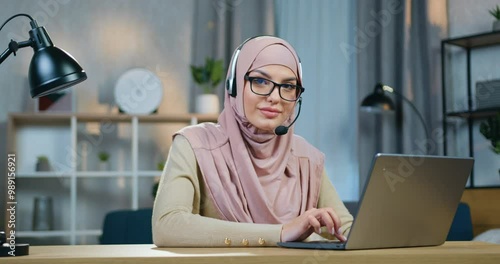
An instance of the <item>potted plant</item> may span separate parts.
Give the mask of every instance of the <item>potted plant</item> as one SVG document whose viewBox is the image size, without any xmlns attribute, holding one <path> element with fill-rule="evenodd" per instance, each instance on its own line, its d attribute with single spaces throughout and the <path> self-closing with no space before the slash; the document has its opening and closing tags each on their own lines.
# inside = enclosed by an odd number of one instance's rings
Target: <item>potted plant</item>
<svg viewBox="0 0 500 264">
<path fill-rule="evenodd" d="M 51 170 L 49 161 L 47 156 L 41 155 L 37 157 L 36 170 L 37 171 L 49 171 Z"/>
<path fill-rule="evenodd" d="M 497 113 L 497 115 L 489 118 L 481 123 L 480 126 L 480 131 L 483 136 L 491 142 L 491 150 L 497 154 L 500 154 L 500 113 Z"/>
<path fill-rule="evenodd" d="M 102 151 L 98 153 L 98 157 L 100 161 L 99 168 L 102 171 L 104 171 L 108 170 L 108 163 L 110 155 L 106 152 L 104 151 Z"/>
<path fill-rule="evenodd" d="M 494 8 L 489 10 L 489 12 L 495 19 L 495 21 L 493 23 L 493 31 L 497 31 L 500 30 L 500 6 L 498 5 Z"/>
<path fill-rule="evenodd" d="M 198 66 L 192 65 L 190 66 L 192 75 L 194 80 L 198 86 L 203 90 L 203 94 L 197 96 L 196 105 L 196 112 L 205 114 L 212 113 L 219 113 L 219 100 L 217 95 L 215 94 L 217 85 L 222 81 L 223 77 L 223 60 L 215 60 L 211 58 L 207 57 L 204 65 Z"/>
<path fill-rule="evenodd" d="M 491 144 L 491 148 L 494 153 L 499 154 L 500 154 L 500 112 L 495 116 L 489 117 L 487 120 L 483 121 L 480 125 L 480 132 L 486 139 L 490 140 Z M 499 172 L 500 174 L 500 170 L 499 168 Z"/>
</svg>

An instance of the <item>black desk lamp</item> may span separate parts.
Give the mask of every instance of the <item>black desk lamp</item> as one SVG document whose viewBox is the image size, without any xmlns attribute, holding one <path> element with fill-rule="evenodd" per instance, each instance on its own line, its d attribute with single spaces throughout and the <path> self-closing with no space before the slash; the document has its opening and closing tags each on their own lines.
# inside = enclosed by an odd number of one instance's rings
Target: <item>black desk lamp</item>
<svg viewBox="0 0 500 264">
<path fill-rule="evenodd" d="M 7 49 L 0 55 L 0 65 L 12 52 L 15 56 L 19 48 L 32 47 L 34 52 L 29 69 L 29 80 L 32 99 L 33 98 L 44 96 L 69 87 L 88 79 L 86 73 L 74 58 L 65 51 L 54 46 L 47 32 L 44 27 L 39 27 L 36 21 L 30 16 L 26 14 L 18 14 L 11 17 L 0 27 L 0 31 L 12 19 L 19 16 L 24 16 L 30 19 L 31 30 L 29 31 L 30 39 L 26 41 L 17 42 L 11 39 Z"/>
<path fill-rule="evenodd" d="M 428 140 L 430 139 L 430 135 L 426 124 L 422 116 L 413 103 L 401 94 L 395 91 L 392 87 L 379 83 L 375 87 L 374 92 L 366 97 L 361 104 L 361 109 L 369 112 L 380 111 L 394 111 L 395 107 L 393 101 L 384 92 L 392 93 L 398 96 L 408 103 L 417 115 L 423 126 L 425 130 L 426 138 Z M 427 143 L 426 146 L 426 154 L 429 154 L 429 148 Z"/>
<path fill-rule="evenodd" d="M 69 87 L 88 79 L 86 73 L 74 58 L 65 51 L 54 46 L 44 27 L 39 27 L 34 19 L 30 16 L 26 14 L 18 14 L 11 17 L 0 26 L 0 31 L 12 19 L 19 16 L 24 16 L 30 19 L 31 30 L 29 32 L 30 37 L 29 40 L 18 42 L 11 40 L 7 49 L 0 56 L 0 65 L 12 52 L 15 56 L 18 49 L 26 47 L 32 47 L 34 52 L 29 69 L 29 78 L 31 94 L 32 98 L 44 96 Z M 11 230 L 8 234 L 0 230 L 0 257 L 29 255 L 29 244 L 15 244 L 15 231 Z M 15 206 L 15 196 L 7 202 Z M 9 228 L 15 227 L 15 222 L 9 222 Z"/>
</svg>

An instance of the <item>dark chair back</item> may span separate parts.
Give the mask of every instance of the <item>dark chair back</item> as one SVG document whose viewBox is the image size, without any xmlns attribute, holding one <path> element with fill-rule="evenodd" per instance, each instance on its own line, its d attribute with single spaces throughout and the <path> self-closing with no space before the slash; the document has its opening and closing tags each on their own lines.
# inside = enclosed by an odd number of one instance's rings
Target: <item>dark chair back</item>
<svg viewBox="0 0 500 264">
<path fill-rule="evenodd" d="M 102 235 L 100 239 L 100 244 L 152 244 L 152 227 L 151 223 L 152 215 L 152 208 L 146 208 L 148 209 L 130 210 L 122 210 L 110 212 L 105 216 Z"/>
<path fill-rule="evenodd" d="M 473 239 L 473 229 L 470 210 L 468 204 L 461 202 L 458 207 L 447 237 L 446 241 L 469 241 Z"/>
</svg>

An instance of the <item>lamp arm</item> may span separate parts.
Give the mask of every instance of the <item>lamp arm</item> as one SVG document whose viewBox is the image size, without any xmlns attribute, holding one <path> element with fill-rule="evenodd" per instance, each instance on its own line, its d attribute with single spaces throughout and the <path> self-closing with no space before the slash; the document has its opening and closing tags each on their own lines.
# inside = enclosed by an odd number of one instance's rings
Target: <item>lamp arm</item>
<svg viewBox="0 0 500 264">
<path fill-rule="evenodd" d="M 12 40 L 9 44 L 9 46 L 0 56 L 0 65 L 10 54 L 14 53 L 15 56 L 17 51 L 20 48 L 29 47 L 27 46 L 32 46 L 33 42 L 31 39 L 26 41 L 21 42 L 17 42 Z M 13 19 L 17 17 L 23 16 L 28 18 L 29 20 L 30 18 L 30 24 L 32 28 L 33 29 L 39 26 L 38 25 L 36 21 L 31 16 L 27 14 L 21 13 L 22 14 L 17 14 L 7 19 L 0 27 L 0 32 L 6 24 Z"/>
<path fill-rule="evenodd" d="M 0 64 L 9 56 L 13 53 L 14 53 L 14 57 L 15 56 L 18 49 L 26 47 L 31 47 L 33 43 L 33 42 L 30 38 L 30 40 L 19 42 L 12 40 L 10 42 L 7 49 L 0 55 Z"/>
<path fill-rule="evenodd" d="M 0 64 L 12 53 L 14 52 L 9 48 L 7 48 L 0 56 Z"/>
<path fill-rule="evenodd" d="M 424 128 L 427 140 L 430 140 L 430 134 L 427 126 L 422 116 L 418 110 L 413 103 L 400 93 L 395 91 L 393 88 L 392 91 L 388 91 L 392 93 L 393 93 L 401 98 L 410 105 L 413 110 L 417 115 Z M 428 155 L 429 153 L 429 148 L 427 144 L 426 145 L 426 151 Z"/>
</svg>

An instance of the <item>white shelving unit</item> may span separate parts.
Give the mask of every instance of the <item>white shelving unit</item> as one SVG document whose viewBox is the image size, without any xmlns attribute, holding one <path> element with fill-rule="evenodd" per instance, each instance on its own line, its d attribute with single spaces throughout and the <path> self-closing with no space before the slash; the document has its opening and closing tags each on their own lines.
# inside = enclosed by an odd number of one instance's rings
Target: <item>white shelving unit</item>
<svg viewBox="0 0 500 264">
<path fill-rule="evenodd" d="M 152 166 L 145 169 L 139 167 L 139 161 L 142 154 L 140 148 L 140 125 L 146 124 L 157 125 L 176 124 L 182 126 L 204 122 L 213 122 L 217 121 L 217 115 L 199 115 L 193 114 L 171 115 L 132 115 L 118 114 L 114 115 L 104 114 L 31 114 L 22 113 L 9 115 L 8 130 L 8 153 L 15 153 L 18 164 L 16 174 L 16 199 L 18 206 L 17 215 L 16 234 L 18 238 L 64 238 L 68 244 L 79 244 L 78 238 L 92 236 L 97 237 L 102 234 L 97 223 L 103 222 L 103 213 L 95 215 L 91 214 L 93 207 L 98 207 L 102 210 L 112 211 L 117 209 L 139 209 L 140 201 L 140 195 L 150 194 L 152 185 L 140 182 L 144 180 L 148 181 L 161 176 L 161 172 Z M 128 145 L 130 156 L 120 156 L 118 161 L 124 168 L 106 171 L 89 170 L 81 171 L 79 167 L 80 158 L 79 133 L 79 124 L 96 123 L 104 124 L 102 122 L 128 125 L 131 129 L 123 129 L 129 134 L 124 145 Z M 33 216 L 31 203 L 36 195 L 46 195 L 53 196 L 57 203 L 54 214 L 54 225 L 56 230 L 44 231 L 34 231 L 29 227 Z M 34 152 L 44 153 L 42 151 L 53 151 L 57 165 L 55 171 L 41 172 L 34 171 L 33 160 Z M 114 201 L 118 200 L 123 204 L 123 199 L 128 200 L 126 208 L 115 205 Z M 38 142 L 38 134 L 45 135 L 49 142 Z M 92 228 L 78 226 L 94 221 Z M 101 195 L 105 198 L 95 200 L 95 195 Z M 114 187 L 106 189 L 109 184 Z M 32 130 L 31 134 L 25 130 Z"/>
</svg>

